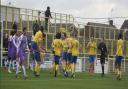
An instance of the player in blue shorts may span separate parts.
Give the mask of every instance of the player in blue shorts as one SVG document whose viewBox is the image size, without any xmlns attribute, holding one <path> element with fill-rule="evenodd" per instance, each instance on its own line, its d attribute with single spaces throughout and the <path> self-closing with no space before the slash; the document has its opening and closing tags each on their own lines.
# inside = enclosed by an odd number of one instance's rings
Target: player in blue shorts
<svg viewBox="0 0 128 89">
<path fill-rule="evenodd" d="M 117 71 L 117 80 L 121 80 L 122 79 L 122 75 L 121 77 L 122 74 L 121 69 L 121 62 L 123 58 L 124 46 L 124 41 L 122 40 L 122 36 L 123 35 L 119 34 L 118 41 L 117 40 L 117 45 L 116 58 L 115 64 Z"/>
<path fill-rule="evenodd" d="M 91 37 L 91 38 L 88 44 L 87 45 L 88 52 L 89 56 L 89 62 L 90 64 L 89 69 L 89 73 L 92 74 L 94 73 L 94 65 L 96 52 L 96 42 L 94 41 L 94 37 Z"/>
<path fill-rule="evenodd" d="M 61 55 L 62 51 L 62 45 L 61 34 L 59 33 L 56 34 L 56 39 L 53 40 L 52 45 L 54 56 L 54 62 L 53 66 L 54 72 L 54 77 L 57 77 L 59 65 Z"/>
<path fill-rule="evenodd" d="M 38 77 L 40 74 L 40 65 L 41 61 L 40 52 L 44 52 L 44 50 L 42 48 L 42 43 L 41 43 L 43 39 L 44 36 L 43 31 L 43 27 L 41 26 L 39 31 L 37 32 L 36 33 L 34 36 L 32 43 L 32 49 L 35 61 L 36 62 L 35 67 L 34 73 L 35 77 Z"/>
<path fill-rule="evenodd" d="M 68 64 L 67 66 L 68 63 L 67 62 L 67 53 L 68 49 L 67 38 L 67 34 L 66 33 L 62 33 L 61 35 L 63 46 L 62 59 L 63 68 L 64 76 L 67 77 L 68 77 L 67 68 Z"/>
<path fill-rule="evenodd" d="M 72 51 L 71 64 L 71 74 L 72 72 L 71 77 L 74 78 L 75 78 L 75 71 L 77 60 L 78 55 L 79 57 L 79 42 L 77 38 L 77 34 L 73 33 L 75 34 L 72 34 L 73 39 L 72 40 L 71 47 Z"/>
</svg>

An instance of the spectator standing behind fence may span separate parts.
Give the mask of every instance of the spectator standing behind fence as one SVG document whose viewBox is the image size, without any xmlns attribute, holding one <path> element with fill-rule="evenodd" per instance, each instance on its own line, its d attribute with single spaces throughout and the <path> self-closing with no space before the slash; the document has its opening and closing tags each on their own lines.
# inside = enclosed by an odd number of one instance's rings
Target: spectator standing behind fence
<svg viewBox="0 0 128 89">
<path fill-rule="evenodd" d="M 12 28 L 16 34 L 17 31 L 17 25 L 15 21 L 12 26 Z"/>
<path fill-rule="evenodd" d="M 6 52 L 8 48 L 8 34 L 6 33 L 3 39 L 4 41 L 3 42 L 3 46 L 5 49 Z"/>
<path fill-rule="evenodd" d="M 50 10 L 50 7 L 48 6 L 46 11 L 45 12 L 45 30 L 48 30 L 48 24 L 49 18 L 52 18 Z"/>
<path fill-rule="evenodd" d="M 40 31 L 39 30 L 39 26 L 40 27 L 37 20 L 36 21 L 33 25 L 33 33 L 35 36 L 36 32 Z"/>
</svg>

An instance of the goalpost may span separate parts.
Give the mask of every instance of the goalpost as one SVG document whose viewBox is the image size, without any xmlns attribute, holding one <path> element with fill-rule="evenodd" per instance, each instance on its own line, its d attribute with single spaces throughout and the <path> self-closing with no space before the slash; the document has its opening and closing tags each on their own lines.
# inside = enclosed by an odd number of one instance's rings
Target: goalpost
<svg viewBox="0 0 128 89">
<path fill-rule="evenodd" d="M 1 47 L 0 49 L 1 59 L 1 66 L 2 68 L 3 58 L 3 49 L 2 51 L 3 47 L 3 21 L 1 19 L 0 24 L 1 28 L 0 26 L 1 30 L 0 32 L 1 36 L 1 43 L 0 41 L 1 45 L 0 43 Z"/>
</svg>

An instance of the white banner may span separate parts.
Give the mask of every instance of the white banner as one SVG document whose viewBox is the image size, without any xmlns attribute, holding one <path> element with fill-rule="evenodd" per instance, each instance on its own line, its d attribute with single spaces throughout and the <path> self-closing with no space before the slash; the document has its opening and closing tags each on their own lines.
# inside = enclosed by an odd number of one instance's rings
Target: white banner
<svg viewBox="0 0 128 89">
<path fill-rule="evenodd" d="M 52 67 L 52 61 L 44 61 L 44 63 L 40 65 L 40 68 L 45 68 L 43 69 L 47 68 L 45 69 L 51 69 Z"/>
<path fill-rule="evenodd" d="M 101 65 L 100 60 L 97 60 L 96 64 L 95 62 L 94 71 L 96 73 L 102 73 Z M 108 62 L 106 62 L 104 68 L 104 73 L 108 73 Z"/>
<path fill-rule="evenodd" d="M 75 72 L 76 71 L 77 72 L 82 72 L 82 59 L 77 59 L 76 68 Z"/>
</svg>

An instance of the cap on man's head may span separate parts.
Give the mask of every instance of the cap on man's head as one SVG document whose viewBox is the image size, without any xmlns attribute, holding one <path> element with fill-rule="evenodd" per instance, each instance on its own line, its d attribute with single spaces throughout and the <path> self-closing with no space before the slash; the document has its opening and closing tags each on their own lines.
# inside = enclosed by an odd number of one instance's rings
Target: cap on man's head
<svg viewBox="0 0 128 89">
<path fill-rule="evenodd" d="M 49 5 L 48 7 L 47 5 L 47 9 L 50 9 Z"/>
</svg>

